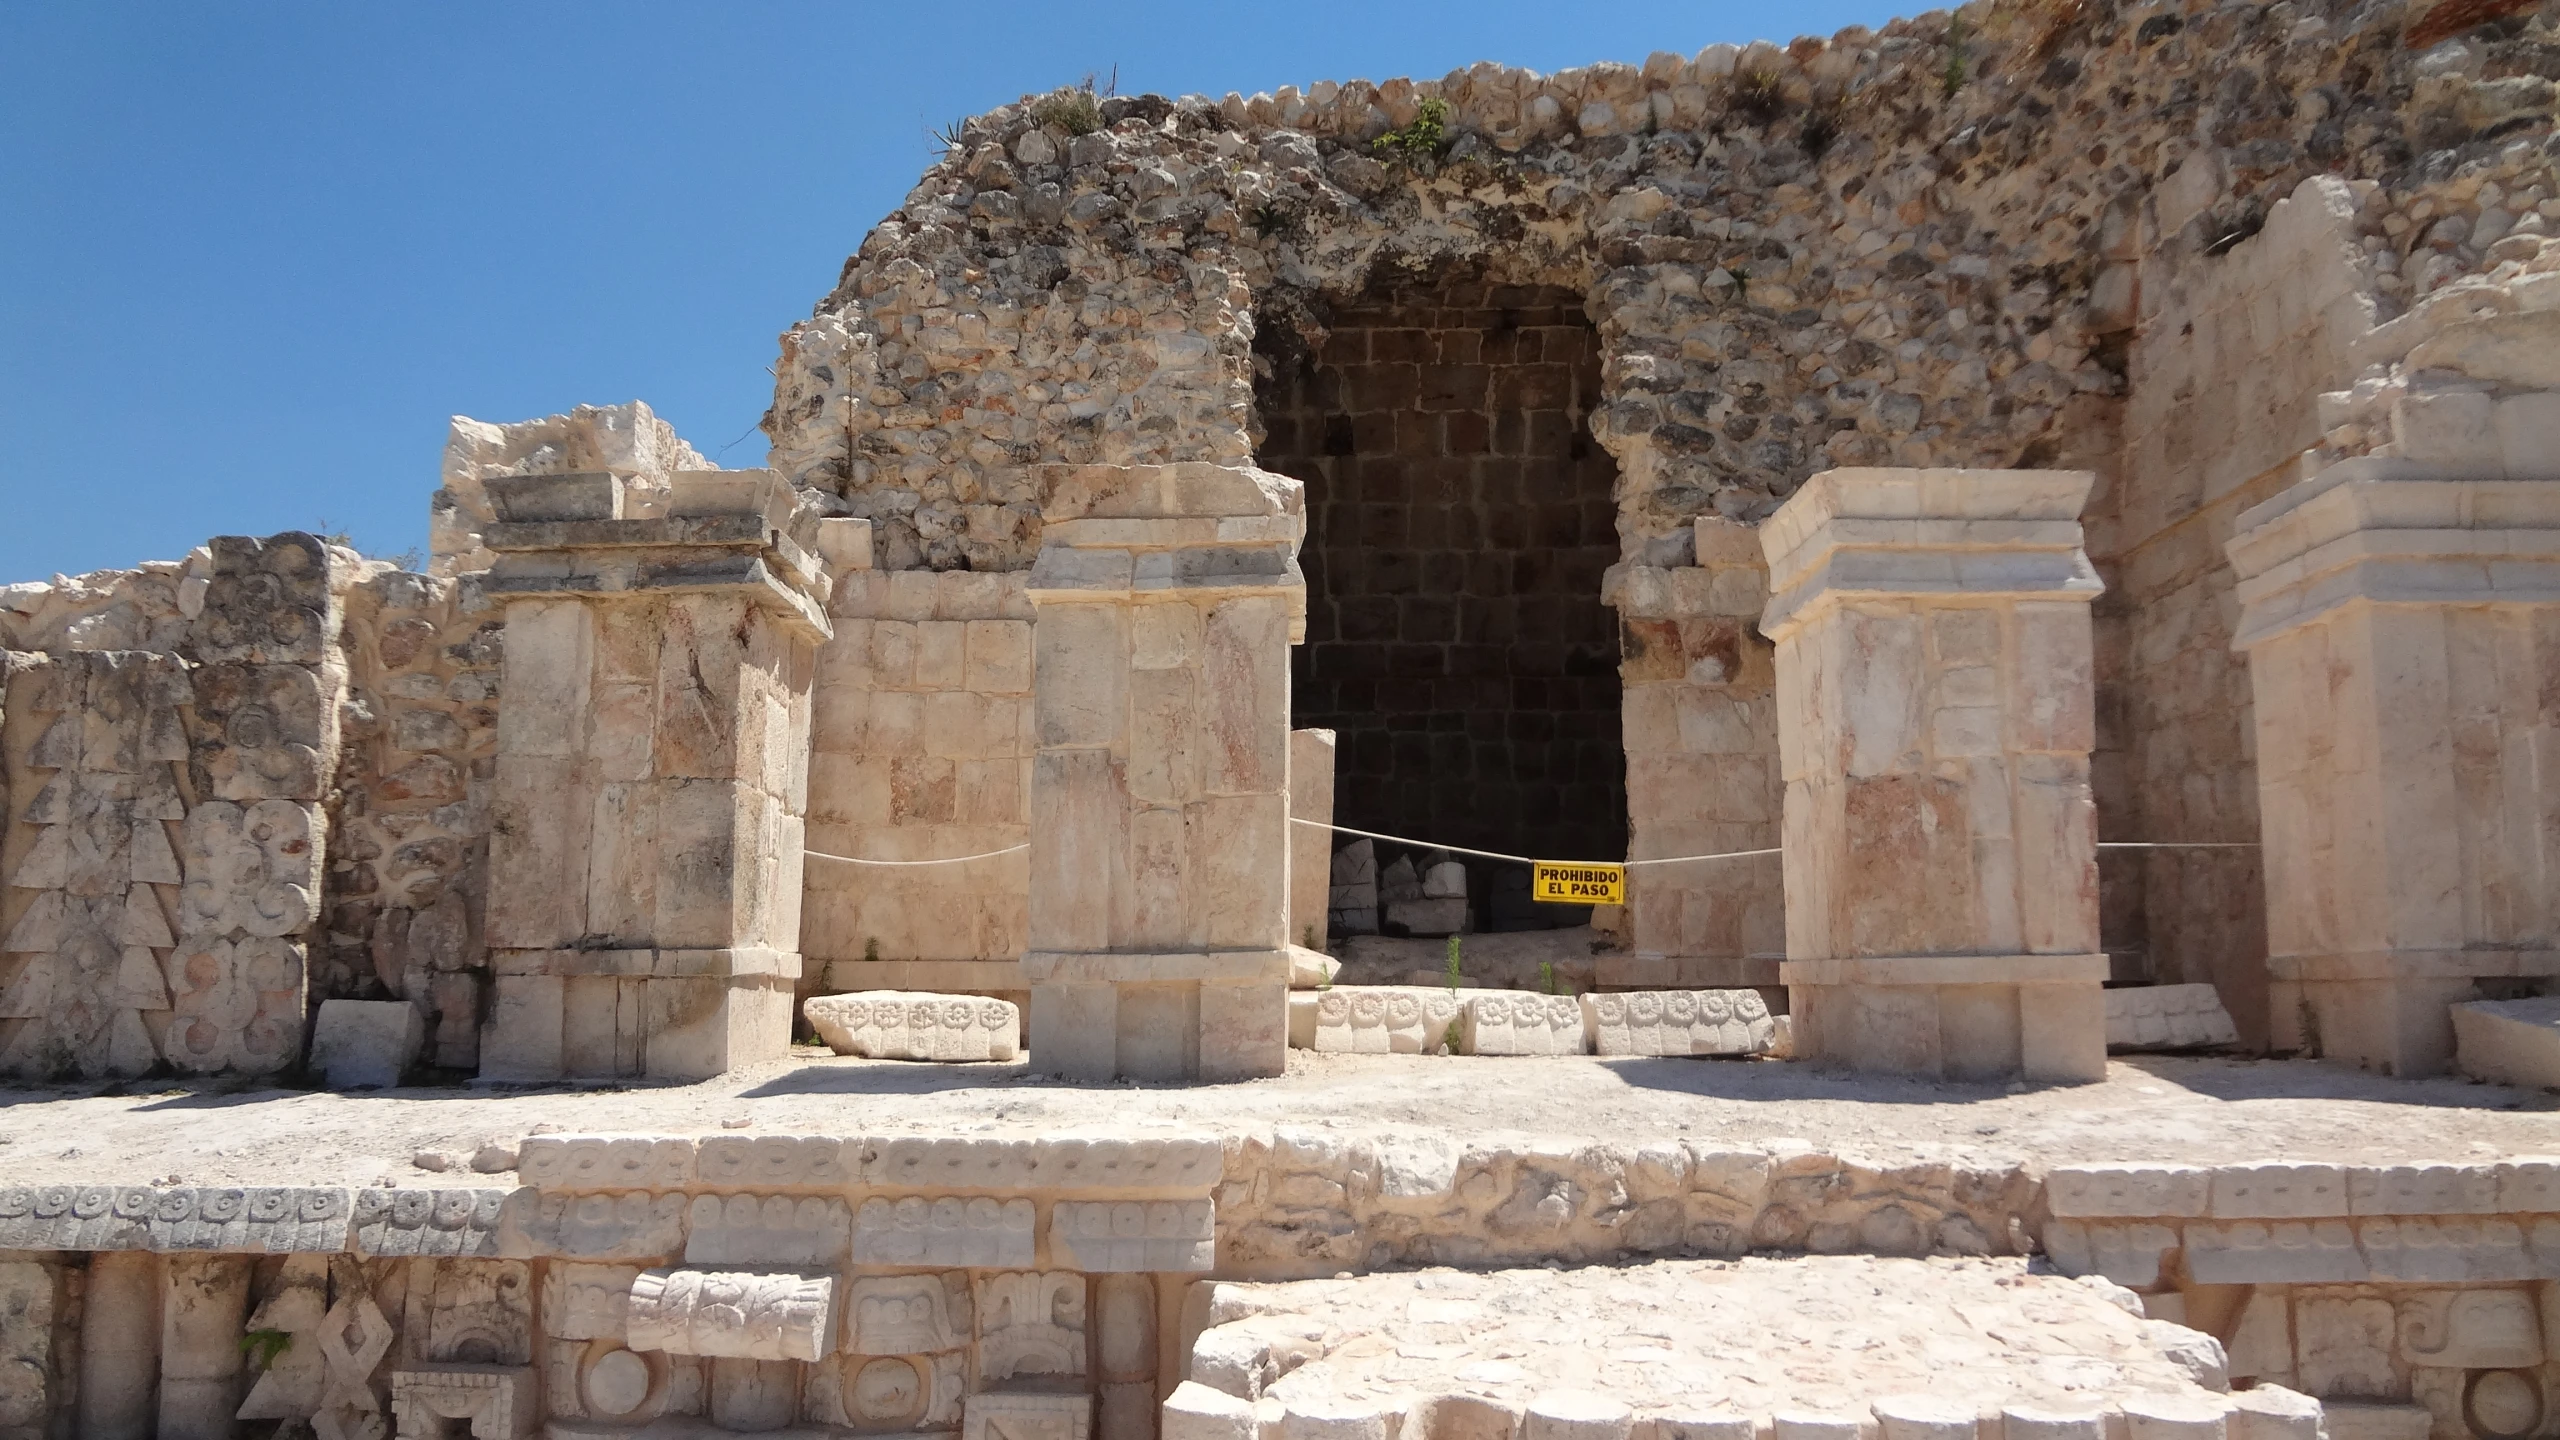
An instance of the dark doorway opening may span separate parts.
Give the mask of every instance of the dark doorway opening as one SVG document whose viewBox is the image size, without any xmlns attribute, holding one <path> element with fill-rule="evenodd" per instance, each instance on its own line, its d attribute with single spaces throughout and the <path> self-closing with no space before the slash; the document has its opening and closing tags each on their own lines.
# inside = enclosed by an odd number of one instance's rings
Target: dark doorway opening
<svg viewBox="0 0 2560 1440">
<path fill-rule="evenodd" d="M 1604 570 L 1618 558 L 1614 462 L 1587 427 L 1600 390 L 1599 345 L 1575 292 L 1459 281 L 1386 287 L 1328 317 L 1329 334 L 1312 354 L 1269 348 L 1259 399 L 1267 432 L 1260 463 L 1307 484 L 1308 533 L 1302 556 L 1310 594 L 1307 642 L 1293 652 L 1293 724 L 1337 731 L 1336 822 L 1434 842 L 1553 859 L 1620 859 L 1625 854 L 1627 819 L 1616 618 L 1599 598 Z M 1587 909 L 1529 905 L 1526 869 L 1464 857 L 1474 929 L 1584 924 Z M 1402 851 L 1378 846 L 1381 870 Z"/>
</svg>

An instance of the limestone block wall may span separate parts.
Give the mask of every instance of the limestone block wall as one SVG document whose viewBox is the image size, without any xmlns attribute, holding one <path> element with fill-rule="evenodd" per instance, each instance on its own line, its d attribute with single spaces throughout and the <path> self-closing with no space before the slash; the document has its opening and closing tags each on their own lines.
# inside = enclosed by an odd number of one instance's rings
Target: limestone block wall
<svg viewBox="0 0 2560 1440">
<path fill-rule="evenodd" d="M 2247 665 L 2231 647 L 2238 606 L 2224 549 L 2239 513 L 2294 479 L 2296 458 L 2322 441 L 2319 395 L 2349 382 L 2384 300 L 2361 243 L 2368 221 L 2357 187 L 2318 176 L 2272 207 L 2257 235 L 2217 249 L 2219 222 L 2199 209 L 2218 184 L 2209 154 L 2190 161 L 2120 226 L 2122 252 L 2138 250 L 2137 334 L 2130 345 L 2122 475 L 2092 529 L 2093 554 L 2123 591 L 2106 608 L 2122 618 L 2121 657 L 2104 713 L 2122 739 L 2121 805 L 2100 807 L 2103 839 L 2139 841 L 2255 842 L 2259 834 Z M 2109 876 L 2128 879 L 2138 906 L 2130 938 L 2147 959 L 2147 977 L 2166 983 L 2215 982 L 2248 1044 L 2270 1043 L 2262 867 L 2255 849 L 2153 851 L 2109 857 Z"/>
<path fill-rule="evenodd" d="M 1033 746 L 1031 687 L 1032 614 L 1021 573 L 861 570 L 839 575 L 830 605 L 835 635 L 817 650 L 807 844 L 813 851 L 871 859 L 916 860 L 981 854 L 1024 844 L 1029 835 L 1026 799 Z M 1028 856 L 1018 853 L 964 865 L 890 869 L 811 861 L 805 869 L 801 944 L 811 971 L 804 989 L 940 988 L 1001 993 L 1024 991 L 1018 962 L 1027 943 Z"/>
<path fill-rule="evenodd" d="M 384 569 L 350 587 L 341 635 L 350 675 L 346 727 L 329 813 L 332 842 L 328 876 L 327 947 L 313 978 L 318 998 L 406 999 L 427 1018 L 429 1063 L 465 1071 L 478 1068 L 479 1027 L 488 995 L 488 960 L 484 934 L 490 801 L 504 628 L 501 616 L 454 580 Z"/>
<path fill-rule="evenodd" d="M 1768 577 L 1756 532 L 1750 526 L 1709 518 L 1698 521 L 1694 566 L 1613 568 L 1606 596 L 1619 615 L 1631 860 L 1776 848 L 1781 806 L 1773 645 L 1758 631 Z M 1630 870 L 1625 954 L 1602 956 L 1598 977 L 1604 987 L 1772 985 L 1785 950 L 1783 882 L 1776 856 Z"/>
</svg>

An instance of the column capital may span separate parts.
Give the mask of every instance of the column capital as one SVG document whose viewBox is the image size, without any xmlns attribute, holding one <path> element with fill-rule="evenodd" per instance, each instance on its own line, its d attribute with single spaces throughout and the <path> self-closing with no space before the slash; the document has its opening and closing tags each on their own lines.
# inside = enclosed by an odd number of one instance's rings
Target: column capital
<svg viewBox="0 0 2560 1440">
<path fill-rule="evenodd" d="M 1044 496 L 1042 548 L 1028 579 L 1027 595 L 1034 604 L 1175 600 L 1210 602 L 1232 595 L 1288 592 L 1294 643 L 1305 624 L 1304 579 L 1296 557 L 1304 532 L 1303 485 L 1292 478 L 1254 469 L 1189 462 L 1165 465 L 1039 467 L 1038 479 Z"/>
<path fill-rule="evenodd" d="M 678 472 L 664 486 L 608 472 L 492 478 L 484 483 L 497 517 L 481 538 L 498 557 L 482 583 L 483 593 L 500 600 L 731 592 L 766 609 L 814 641 L 832 634 L 825 612 L 832 582 L 814 552 L 814 516 L 805 544 L 797 537 L 796 498 L 790 487 L 770 470 Z"/>
<path fill-rule="evenodd" d="M 1815 474 L 1761 526 L 1760 541 L 1769 565 L 1770 599 L 1760 621 L 1763 632 L 1778 639 L 1836 601 L 1861 595 L 1996 600 L 2091 601 L 2104 589 L 2084 552 L 2079 516 L 2096 478 L 2090 471 L 1851 468 Z"/>
<path fill-rule="evenodd" d="M 2560 482 L 2472 477 L 2453 466 L 2394 457 L 2357 457 L 2343 460 L 2242 513 L 2226 550 L 2234 565 L 2242 611 L 2232 647 L 2243 652 L 2348 605 L 2560 605 Z"/>
</svg>

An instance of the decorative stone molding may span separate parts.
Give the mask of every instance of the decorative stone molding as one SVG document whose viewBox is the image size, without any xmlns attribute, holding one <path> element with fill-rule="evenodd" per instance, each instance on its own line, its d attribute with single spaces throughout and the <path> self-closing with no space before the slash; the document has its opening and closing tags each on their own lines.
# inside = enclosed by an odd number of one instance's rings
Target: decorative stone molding
<svg viewBox="0 0 2560 1440">
<path fill-rule="evenodd" d="M 1480 992 L 1466 995 L 1461 1006 L 1463 1051 L 1475 1055 L 1554 1055 L 1586 1053 L 1588 1044 L 1581 1001 L 1573 995 L 1548 995 L 1523 992 Z"/>
<path fill-rule="evenodd" d="M 475 1365 L 437 1365 L 394 1370 L 391 1381 L 397 1440 L 434 1440 L 449 1433 L 443 1421 L 466 1420 L 474 1440 L 511 1440 L 534 1433 L 539 1414 L 535 1372 L 528 1368 Z"/>
<path fill-rule="evenodd" d="M 836 1192 L 856 1185 L 895 1190 L 1128 1190 L 1152 1192 L 1204 1192 L 1220 1178 L 1224 1149 L 1216 1137 L 1195 1134 L 1140 1138 L 1107 1135 L 1050 1137 L 805 1135 L 544 1135 L 527 1137 L 520 1145 L 517 1174 L 526 1186 L 545 1191 L 575 1192 L 734 1188 L 766 1192 L 808 1189 Z"/>
<path fill-rule="evenodd" d="M 1761 627 L 1776 642 L 1788 921 L 1786 966 L 1796 1055 L 1871 1069 L 1950 1076 L 2085 1080 L 2104 1074 L 2103 957 L 2098 951 L 2094 809 L 2088 779 L 2094 731 L 2089 603 L 2102 588 L 2083 550 L 2079 517 L 2095 478 L 2086 471 L 1852 470 L 1817 474 L 1761 527 L 1771 595 Z"/>
<path fill-rule="evenodd" d="M 1340 1053 L 1401 1054 L 1433 1054 L 1448 1045 L 1459 1022 L 1464 992 L 1428 986 L 1336 986 L 1317 994 L 1312 1049 Z"/>
<path fill-rule="evenodd" d="M 973 1335 L 968 1277 L 959 1271 L 939 1274 L 855 1277 L 847 1285 L 844 1348 L 847 1354 L 888 1355 L 922 1354 L 957 1349 L 969 1343 Z"/>
<path fill-rule="evenodd" d="M 1025 1271 L 979 1275 L 976 1281 L 976 1305 L 980 1331 L 979 1361 L 982 1380 L 993 1384 L 1031 1375 L 1080 1376 L 1086 1373 L 1088 1309 L 1085 1278 L 1076 1273 Z"/>
<path fill-rule="evenodd" d="M 1094 1399 L 1088 1395 L 1009 1394 L 980 1392 L 966 1398 L 961 1440 L 1089 1440 Z"/>
<path fill-rule="evenodd" d="M 782 1273 L 748 1273 L 668 1268 L 643 1271 L 634 1279 L 626 1319 L 626 1342 L 631 1349 L 738 1359 L 816 1361 L 829 1350 L 836 1282 L 832 1277 Z"/>
<path fill-rule="evenodd" d="M 394 1190 L 368 1189 L 355 1192 L 353 1207 L 353 1247 L 358 1253 L 380 1256 L 493 1256 L 498 1254 L 504 1208 L 511 1190 L 481 1189 Z"/>
<path fill-rule="evenodd" d="M 952 1062 L 1013 1060 L 1019 1053 L 1020 1018 L 1018 1008 L 1006 1000 L 984 997 L 878 990 L 812 997 L 802 1007 L 811 1025 L 836 1053 L 869 1058 Z"/>
<path fill-rule="evenodd" d="M 856 1216 L 852 1250 L 855 1263 L 883 1265 L 949 1265 L 982 1268 L 1030 1265 L 1036 1254 L 1035 1207 L 1031 1200 L 1020 1198 L 906 1196 L 894 1200 L 881 1196 L 866 1200 Z"/>
<path fill-rule="evenodd" d="M 1763 998 L 1754 990 L 1589 992 L 1578 999 L 1591 1051 L 1600 1055 L 1748 1055 L 1767 1051 L 1776 1029 Z"/>
<path fill-rule="evenodd" d="M 688 1205 L 685 1261 L 692 1265 L 762 1264 L 768 1265 L 823 1266 L 838 1264 L 846 1253 L 853 1213 L 843 1200 L 814 1197 L 762 1196 L 750 1194 L 696 1195 Z"/>
<path fill-rule="evenodd" d="M 1063 1202 L 1052 1206 L 1050 1249 L 1054 1262 L 1087 1272 L 1206 1271 L 1215 1267 L 1215 1235 L 1212 1204 L 1207 1201 Z"/>
</svg>

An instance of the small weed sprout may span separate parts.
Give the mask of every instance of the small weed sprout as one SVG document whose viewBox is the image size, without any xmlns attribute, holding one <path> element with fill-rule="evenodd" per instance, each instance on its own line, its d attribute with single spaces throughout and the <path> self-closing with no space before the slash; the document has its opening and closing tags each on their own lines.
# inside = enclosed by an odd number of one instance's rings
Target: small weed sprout
<svg viewBox="0 0 2560 1440">
<path fill-rule="evenodd" d="M 1551 996 L 1558 994 L 1553 961 L 1541 961 L 1538 968 L 1541 993 Z"/>
<path fill-rule="evenodd" d="M 1453 933 L 1447 939 L 1444 975 L 1449 989 L 1453 995 L 1459 990 L 1461 983 L 1461 937 Z"/>
<path fill-rule="evenodd" d="M 1447 1027 L 1442 1038 L 1443 1051 L 1450 1055 L 1456 1055 L 1462 1052 L 1462 1033 L 1460 1020 L 1453 1018 Z"/>
<path fill-rule="evenodd" d="M 260 1370 L 271 1369 L 278 1357 L 292 1344 L 292 1335 L 284 1330 L 270 1328 L 249 1331 L 240 1340 L 239 1349 Z"/>
<path fill-rule="evenodd" d="M 1779 75 L 1773 70 L 1752 70 L 1735 75 L 1731 83 L 1731 108 L 1754 120 L 1764 124 L 1776 117 L 1784 108 L 1784 87 Z"/>
<path fill-rule="evenodd" d="M 1960 13 L 1949 22 L 1944 40 L 1948 53 L 1939 77 L 1943 98 L 1952 99 L 1968 80 L 1968 63 L 1965 48 L 1967 29 Z"/>
<path fill-rule="evenodd" d="M 935 148 L 945 153 L 959 151 L 966 148 L 965 128 L 968 121 L 964 118 L 954 120 L 940 126 L 928 126 L 927 133 Z"/>
<path fill-rule="evenodd" d="M 1116 65 L 1108 83 L 1104 84 L 1096 74 L 1089 72 L 1075 85 L 1061 87 L 1034 101 L 1029 112 L 1037 124 L 1059 130 L 1071 137 L 1094 133 L 1104 128 L 1098 101 L 1104 96 L 1116 93 Z"/>
<path fill-rule="evenodd" d="M 1372 142 L 1373 151 L 1383 157 L 1406 164 L 1437 160 L 1450 142 L 1446 129 L 1450 112 L 1447 103 L 1439 97 L 1427 97 L 1418 102 L 1416 118 L 1406 126 L 1388 131 Z"/>
</svg>

